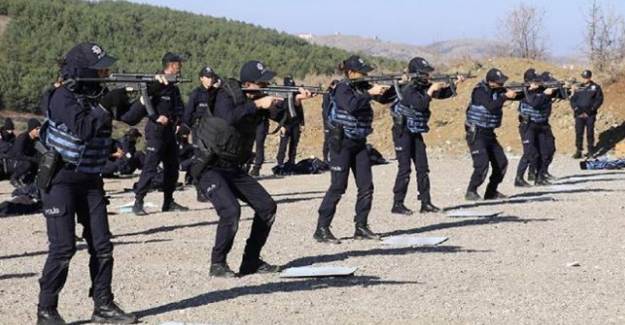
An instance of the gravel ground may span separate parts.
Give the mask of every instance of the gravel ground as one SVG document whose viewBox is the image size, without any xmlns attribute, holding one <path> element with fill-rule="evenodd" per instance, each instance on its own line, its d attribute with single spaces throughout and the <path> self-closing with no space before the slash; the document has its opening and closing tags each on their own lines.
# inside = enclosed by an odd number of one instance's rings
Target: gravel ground
<svg viewBox="0 0 625 325">
<path fill-rule="evenodd" d="M 154 213 L 142 218 L 119 213 L 119 206 L 132 200 L 130 194 L 115 194 L 109 207 L 111 227 L 115 244 L 114 291 L 118 302 L 127 309 L 139 313 L 144 323 L 157 324 L 172 321 L 205 324 L 619 324 L 625 323 L 624 295 L 625 231 L 624 209 L 625 171 L 588 172 L 579 170 L 577 162 L 558 156 L 552 171 L 561 178 L 556 186 L 515 189 L 509 174 L 501 191 L 514 197 L 505 202 L 482 202 L 468 204 L 462 200 L 472 165 L 468 157 L 435 157 L 430 160 L 433 200 L 441 207 L 470 207 L 504 212 L 495 218 L 450 218 L 443 213 L 402 217 L 389 214 L 396 164 L 374 167 L 375 193 L 370 223 L 373 230 L 388 235 L 446 236 L 450 239 L 436 248 L 384 248 L 380 242 L 345 239 L 341 245 L 318 244 L 312 239 L 318 206 L 329 183 L 329 174 L 262 180 L 279 204 L 278 217 L 262 256 L 269 262 L 288 266 L 333 265 L 359 267 L 354 277 L 319 279 L 282 279 L 275 275 L 255 275 L 233 279 L 215 279 L 208 276 L 209 255 L 215 235 L 217 217 L 210 205 L 196 202 L 194 189 L 176 193 L 177 201 L 191 207 L 192 211 L 184 213 Z M 47 244 L 42 215 L 0 218 L 0 324 L 34 324 L 38 287 L 37 280 L 46 256 Z M 72 260 L 68 282 L 61 295 L 59 310 L 68 321 L 79 322 L 90 317 L 92 306 L 89 297 L 88 255 L 83 243 L 79 243 L 79 251 Z M 354 180 L 339 206 L 332 230 L 337 236 L 348 237 L 353 234 Z M 237 270 L 251 223 L 252 210 L 245 208 L 229 263 Z M 130 186 L 133 179 L 107 181 L 106 188 L 113 193 Z M 152 193 L 146 199 L 160 207 L 162 196 Z M 11 187 L 4 181 L 0 186 L 3 200 Z M 417 210 L 419 203 L 412 199 L 407 205 Z M 409 197 L 416 198 L 414 178 Z M 516 167 L 517 159 L 511 159 L 511 167 Z"/>
</svg>

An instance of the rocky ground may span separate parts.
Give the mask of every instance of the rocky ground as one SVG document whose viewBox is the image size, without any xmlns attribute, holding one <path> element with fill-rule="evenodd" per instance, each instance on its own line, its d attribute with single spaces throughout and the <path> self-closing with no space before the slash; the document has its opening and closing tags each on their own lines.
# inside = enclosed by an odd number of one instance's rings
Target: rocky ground
<svg viewBox="0 0 625 325">
<path fill-rule="evenodd" d="M 433 199 L 441 207 L 477 209 L 504 212 L 495 218 L 452 218 L 443 213 L 405 217 L 390 214 L 395 163 L 374 168 L 376 191 L 370 221 L 372 229 L 385 235 L 445 236 L 450 239 L 436 248 L 389 248 L 376 241 L 356 241 L 346 238 L 341 245 L 318 244 L 311 238 L 316 222 L 316 211 L 329 182 L 329 174 L 262 180 L 279 205 L 277 221 L 262 256 L 270 262 L 288 266 L 329 265 L 359 267 L 354 277 L 317 279 L 282 279 L 275 275 L 255 275 L 233 279 L 215 279 L 208 276 L 209 254 L 214 240 L 217 217 L 210 205 L 196 202 L 191 188 L 176 194 L 178 201 L 193 208 L 187 213 L 153 213 L 143 218 L 120 212 L 118 207 L 133 200 L 130 194 L 114 194 L 133 183 L 130 179 L 108 181 L 106 187 L 113 196 L 109 211 L 115 246 L 114 292 L 121 305 L 140 314 L 144 323 L 159 324 L 170 321 L 209 324 L 619 324 L 625 323 L 625 309 L 622 298 L 625 294 L 624 211 L 625 171 L 588 172 L 579 170 L 577 162 L 565 157 L 558 157 L 552 171 L 561 177 L 557 185 L 520 190 L 513 187 L 509 176 L 501 190 L 512 197 L 506 201 L 467 203 L 462 200 L 470 172 L 470 159 L 465 156 L 439 156 L 435 153 L 431 159 Z M 41 215 L 0 218 L 0 324 L 34 324 L 38 289 L 37 280 L 46 256 L 47 247 L 44 221 Z M 72 261 L 68 282 L 62 293 L 59 310 L 68 321 L 77 322 L 90 318 L 92 304 L 86 293 L 89 287 L 88 258 L 84 243 L 78 242 L 79 251 Z M 353 233 L 353 215 L 355 187 L 352 181 L 334 220 L 333 230 L 339 237 L 350 237 Z M 250 230 L 252 210 L 245 208 L 229 264 L 238 269 L 246 237 Z M 0 186 L 3 200 L 8 198 L 9 184 L 4 181 Z M 146 198 L 159 207 L 161 196 L 153 192 Z M 419 204 L 413 199 L 406 203 L 415 210 Z M 416 198 L 414 185 L 408 197 Z M 511 166 L 515 168 L 517 159 L 511 157 Z"/>
</svg>

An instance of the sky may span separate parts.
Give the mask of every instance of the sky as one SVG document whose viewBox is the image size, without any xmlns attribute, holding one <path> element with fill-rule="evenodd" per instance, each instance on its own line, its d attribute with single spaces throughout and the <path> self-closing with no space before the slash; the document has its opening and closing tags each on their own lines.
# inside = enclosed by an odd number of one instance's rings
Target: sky
<svg viewBox="0 0 625 325">
<path fill-rule="evenodd" d="M 370 37 L 377 37 L 383 40 L 418 45 L 427 45 L 434 42 L 463 38 L 478 38 L 497 39 L 501 31 L 500 20 L 504 15 L 521 2 L 517 0 L 501 0 L 495 1 L 461 0 L 412 1 L 404 0 L 318 0 L 308 1 L 286 0 L 247 1 L 241 0 L 130 0 L 135 2 L 162 6 L 218 17 L 223 17 L 255 24 L 293 34 L 308 33 L 324 35 L 337 33 Z M 591 0 L 554 0 L 548 1 L 526 0 L 523 3 L 543 9 L 545 13 L 545 28 L 548 47 L 553 55 L 574 55 L 580 52 L 584 34 L 584 14 Z M 625 16 L 625 0 L 600 0 L 600 2 Z"/>
</svg>

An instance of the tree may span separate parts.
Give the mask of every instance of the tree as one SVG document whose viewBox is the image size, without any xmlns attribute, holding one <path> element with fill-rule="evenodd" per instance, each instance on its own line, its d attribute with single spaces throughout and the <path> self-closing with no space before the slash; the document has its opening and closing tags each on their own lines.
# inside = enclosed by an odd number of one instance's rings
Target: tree
<svg viewBox="0 0 625 325">
<path fill-rule="evenodd" d="M 592 0 L 589 5 L 586 15 L 586 31 L 585 36 L 586 52 L 589 60 L 594 68 L 601 72 L 611 71 L 615 64 L 622 62 L 625 58 L 625 18 L 615 10 L 607 9 L 597 0 Z"/>
<path fill-rule="evenodd" d="M 520 4 L 507 14 L 499 23 L 504 27 L 500 36 L 503 42 L 511 45 L 507 54 L 516 57 L 531 59 L 543 59 L 547 54 L 543 23 L 545 14 L 544 10 L 523 4 Z"/>
</svg>

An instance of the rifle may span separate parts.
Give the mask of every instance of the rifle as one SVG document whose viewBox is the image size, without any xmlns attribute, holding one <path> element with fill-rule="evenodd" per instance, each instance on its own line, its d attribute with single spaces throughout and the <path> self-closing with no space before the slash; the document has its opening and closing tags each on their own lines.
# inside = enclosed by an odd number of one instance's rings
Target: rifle
<svg viewBox="0 0 625 325">
<path fill-rule="evenodd" d="M 255 88 L 242 88 L 242 92 L 252 93 L 256 93 L 282 98 L 287 101 L 288 107 L 288 111 L 290 119 L 297 117 L 297 113 L 294 106 L 295 95 L 299 94 L 299 87 L 309 91 L 314 94 L 324 94 L 328 93 L 319 87 L 309 86 L 268 86 L 264 88 L 253 89 Z"/>
<path fill-rule="evenodd" d="M 443 82 L 448 83 L 454 97 L 457 95 L 454 81 L 460 77 L 467 79 L 475 78 L 475 76 L 469 73 L 441 74 L 429 75 L 421 73 L 404 73 L 402 74 L 390 74 L 386 75 L 370 76 L 355 79 L 351 79 L 348 81 L 352 83 L 371 82 L 369 83 L 387 84 L 392 85 L 398 94 L 399 92 L 399 85 L 407 83 L 412 80 L 420 80 L 432 82 Z"/>
<path fill-rule="evenodd" d="M 148 92 L 148 84 L 154 83 L 158 83 L 157 74 L 131 74 L 115 73 L 117 74 L 112 74 L 107 78 L 76 78 L 72 80 L 75 82 L 85 82 L 110 83 L 114 85 L 113 88 L 123 88 L 131 92 L 138 92 L 140 97 L 142 100 L 149 117 L 153 117 L 157 115 L 152 105 Z M 169 84 L 192 82 L 188 79 L 184 79 L 178 75 L 163 75 Z M 69 81 L 65 81 L 66 84 Z"/>
<path fill-rule="evenodd" d="M 527 97 L 527 90 L 532 84 L 536 84 L 540 87 L 547 89 L 557 89 L 560 93 L 561 98 L 565 99 L 569 97 L 570 93 L 570 87 L 569 83 L 563 81 L 555 80 L 550 81 L 530 82 L 517 83 L 519 82 L 513 82 L 505 85 L 503 89 L 508 89 L 517 92 L 523 92 Z"/>
</svg>

